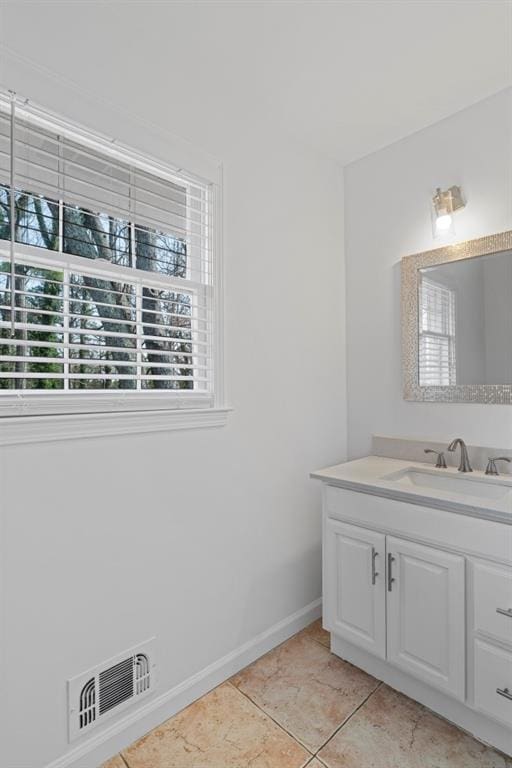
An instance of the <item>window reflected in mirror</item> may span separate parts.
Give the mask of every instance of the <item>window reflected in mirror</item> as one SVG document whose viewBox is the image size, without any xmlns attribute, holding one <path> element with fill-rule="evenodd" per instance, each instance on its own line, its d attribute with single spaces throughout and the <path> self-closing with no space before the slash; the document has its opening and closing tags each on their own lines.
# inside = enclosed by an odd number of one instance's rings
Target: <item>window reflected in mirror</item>
<svg viewBox="0 0 512 768">
<path fill-rule="evenodd" d="M 456 347 L 456 330 L 455 291 L 442 284 L 430 279 L 426 276 L 422 276 L 419 285 L 419 378 L 420 386 L 448 386 L 457 384 Z"/>
<path fill-rule="evenodd" d="M 419 383 L 420 387 L 464 385 L 501 385 L 512 384 L 512 251 L 503 251 L 473 258 L 459 260 L 420 269 L 418 285 L 418 361 Z"/>
</svg>

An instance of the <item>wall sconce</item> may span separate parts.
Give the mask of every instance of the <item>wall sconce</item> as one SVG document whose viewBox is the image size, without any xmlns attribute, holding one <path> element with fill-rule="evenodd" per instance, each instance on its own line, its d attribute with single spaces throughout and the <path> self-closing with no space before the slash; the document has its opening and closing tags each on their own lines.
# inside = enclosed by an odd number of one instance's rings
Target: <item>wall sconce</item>
<svg viewBox="0 0 512 768">
<path fill-rule="evenodd" d="M 433 226 L 434 236 L 451 235 L 455 234 L 453 223 L 453 215 L 456 211 L 465 207 L 465 202 L 462 195 L 462 189 L 458 186 L 453 186 L 443 192 L 440 188 L 436 188 L 436 194 L 432 197 L 433 211 Z"/>
</svg>

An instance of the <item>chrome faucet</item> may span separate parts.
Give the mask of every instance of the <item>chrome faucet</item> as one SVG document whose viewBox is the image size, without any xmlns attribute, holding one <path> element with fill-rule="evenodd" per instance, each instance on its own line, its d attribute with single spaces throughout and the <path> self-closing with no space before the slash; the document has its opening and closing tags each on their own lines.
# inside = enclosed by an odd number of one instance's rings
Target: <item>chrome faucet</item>
<svg viewBox="0 0 512 768">
<path fill-rule="evenodd" d="M 452 441 L 448 447 L 448 451 L 453 452 L 456 450 L 457 444 L 460 448 L 461 452 L 460 466 L 459 464 L 458 471 L 460 472 L 464 472 L 464 473 L 473 471 L 470 463 L 466 444 L 462 438 L 457 438 Z"/>
</svg>

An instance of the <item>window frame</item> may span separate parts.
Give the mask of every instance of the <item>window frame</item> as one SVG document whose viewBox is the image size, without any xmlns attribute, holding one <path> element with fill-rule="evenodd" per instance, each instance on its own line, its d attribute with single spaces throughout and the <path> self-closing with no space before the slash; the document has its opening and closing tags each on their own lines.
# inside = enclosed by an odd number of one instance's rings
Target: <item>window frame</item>
<svg viewBox="0 0 512 768">
<path fill-rule="evenodd" d="M 172 167 L 111 139 L 69 122 L 38 107 L 23 105 L 19 111 L 24 120 L 33 122 L 44 129 L 56 132 L 92 150 L 173 183 L 186 187 L 188 196 L 187 178 L 193 184 L 201 183 L 208 186 L 208 198 L 211 239 L 209 243 L 213 266 L 210 285 L 194 284 L 183 278 L 164 276 L 151 272 L 144 272 L 144 282 L 153 283 L 168 290 L 180 289 L 189 293 L 194 290 L 210 291 L 211 343 L 212 367 L 209 392 L 189 390 L 52 390 L 0 391 L 0 445 L 12 442 L 16 432 L 8 422 L 14 420 L 20 425 L 22 415 L 25 426 L 35 418 L 53 417 L 70 422 L 80 417 L 83 431 L 83 417 L 105 415 L 104 423 L 94 429 L 102 435 L 109 422 L 113 428 L 116 416 L 121 431 L 125 433 L 128 422 L 136 427 L 127 431 L 146 431 L 166 424 L 169 429 L 175 423 L 179 429 L 189 426 L 216 426 L 224 422 L 229 409 L 225 407 L 224 378 L 223 279 L 222 243 L 222 165 L 218 165 L 216 171 L 207 177 L 188 174 L 178 167 Z M 141 279 L 142 270 L 112 264 L 99 259 L 91 260 L 58 251 L 49 251 L 44 248 L 16 243 L 16 254 L 19 261 L 28 260 L 48 267 L 71 268 L 112 275 L 134 282 Z M 131 414 L 160 416 L 159 420 L 148 418 L 146 427 L 139 417 L 126 419 L 124 427 L 120 422 L 123 413 L 127 418 Z M 0 255 L 9 259 L 10 240 L 0 240 Z M 0 95 L 0 109 L 5 112 L 9 109 L 9 100 Z"/>
<path fill-rule="evenodd" d="M 456 311 L 456 292 L 451 288 L 422 275 L 419 281 L 419 289 L 418 312 L 419 316 L 418 331 L 418 375 L 420 387 L 433 386 L 455 386 L 457 382 L 456 330 L 457 326 Z M 447 301 L 448 325 L 451 332 L 440 332 L 423 328 L 423 305 L 421 294 L 424 285 L 428 285 L 431 291 L 436 291 L 447 294 Z M 448 363 L 447 370 L 448 382 L 442 381 L 443 376 L 441 370 L 437 371 L 438 382 L 432 383 L 431 379 L 425 384 L 425 378 L 432 379 L 433 373 L 428 374 L 422 370 L 422 343 L 428 339 L 439 341 L 445 341 L 447 345 Z"/>
</svg>

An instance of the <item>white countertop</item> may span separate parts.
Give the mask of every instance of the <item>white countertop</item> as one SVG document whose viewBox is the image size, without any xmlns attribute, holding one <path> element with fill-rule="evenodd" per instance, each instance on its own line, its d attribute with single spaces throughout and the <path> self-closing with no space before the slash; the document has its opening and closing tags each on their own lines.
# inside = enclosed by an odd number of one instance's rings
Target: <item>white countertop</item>
<svg viewBox="0 0 512 768">
<path fill-rule="evenodd" d="M 486 476 L 483 472 L 475 470 L 471 473 L 458 473 L 457 468 L 437 469 L 431 464 L 374 456 L 370 456 L 365 458 L 348 462 L 312 472 L 311 477 L 329 484 L 356 491 L 391 498 L 421 505 L 496 521 L 512 525 L 512 479 L 509 475 L 496 477 Z M 408 470 L 418 470 L 431 476 L 441 475 L 447 478 L 453 478 L 455 487 L 457 477 L 469 481 L 463 492 L 459 491 L 401 484 L 394 479 L 384 479 L 391 474 L 406 472 Z M 499 492 L 499 487 L 504 487 L 505 495 L 501 498 L 483 498 L 478 493 L 484 489 L 478 487 L 481 482 L 494 487 Z M 469 485 L 475 483 L 475 495 Z"/>
</svg>

